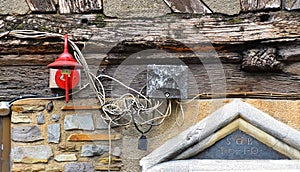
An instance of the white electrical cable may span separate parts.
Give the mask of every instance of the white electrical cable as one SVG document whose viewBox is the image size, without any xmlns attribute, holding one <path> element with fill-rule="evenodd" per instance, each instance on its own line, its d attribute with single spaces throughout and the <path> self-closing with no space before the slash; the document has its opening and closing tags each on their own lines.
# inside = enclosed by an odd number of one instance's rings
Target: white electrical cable
<svg viewBox="0 0 300 172">
<path fill-rule="evenodd" d="M 163 103 L 158 101 L 158 102 L 154 104 L 145 96 L 140 92 L 126 85 L 120 81 L 113 77 L 103 74 L 97 76 L 91 72 L 87 63 L 83 55 L 80 50 L 72 40 L 68 39 L 69 42 L 74 51 L 74 57 L 78 63 L 82 65 L 88 80 L 88 84 L 85 85 L 84 88 L 90 85 L 98 100 L 102 108 L 103 113 L 102 118 L 107 121 L 111 124 L 118 126 L 128 125 L 132 125 L 133 123 L 131 116 L 133 114 L 137 115 L 141 121 L 137 124 L 142 125 L 158 125 L 162 123 L 171 113 L 171 102 L 170 100 L 164 113 L 159 110 L 159 109 Z M 9 36 L 15 37 L 23 39 L 34 39 L 53 38 L 57 38 L 64 39 L 64 35 L 53 33 L 44 32 L 29 30 L 15 30 L 11 31 L 0 33 L 0 37 Z M 116 82 L 127 89 L 134 92 L 137 96 L 142 98 L 145 102 L 133 95 L 128 93 L 123 95 L 118 98 L 107 100 L 105 92 L 105 88 L 100 80 L 101 77 L 107 78 Z M 159 115 L 148 120 L 144 120 L 140 113 L 150 114 L 154 112 Z M 128 122 L 122 124 L 117 122 L 122 118 L 127 118 Z M 157 123 L 153 122 L 157 121 Z"/>
</svg>

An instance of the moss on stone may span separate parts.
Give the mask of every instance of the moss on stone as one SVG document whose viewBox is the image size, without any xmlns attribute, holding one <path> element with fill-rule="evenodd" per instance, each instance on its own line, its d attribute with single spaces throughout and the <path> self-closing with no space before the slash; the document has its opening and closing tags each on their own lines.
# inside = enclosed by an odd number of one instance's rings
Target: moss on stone
<svg viewBox="0 0 300 172">
<path fill-rule="evenodd" d="M 106 26 L 106 22 L 104 21 L 105 17 L 103 14 L 97 14 L 95 19 L 92 23 L 96 25 L 97 28 L 101 28 Z"/>
<path fill-rule="evenodd" d="M 227 22 L 232 23 L 239 23 L 243 21 L 243 19 L 237 17 L 233 17 L 235 18 L 232 18 L 228 20 L 227 21 Z"/>
<path fill-rule="evenodd" d="M 20 30 L 25 28 L 25 24 L 23 23 L 18 24 L 15 28 L 16 30 Z"/>
</svg>

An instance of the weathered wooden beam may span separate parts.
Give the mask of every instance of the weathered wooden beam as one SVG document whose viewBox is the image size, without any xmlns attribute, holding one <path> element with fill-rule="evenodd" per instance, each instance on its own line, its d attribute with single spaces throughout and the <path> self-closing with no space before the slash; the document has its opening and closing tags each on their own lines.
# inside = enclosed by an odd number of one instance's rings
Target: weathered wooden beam
<svg viewBox="0 0 300 172">
<path fill-rule="evenodd" d="M 190 98 L 199 93 L 212 93 L 212 88 L 220 88 L 227 93 L 244 92 L 267 92 L 290 93 L 298 93 L 300 80 L 299 73 L 299 64 L 286 64 L 284 70 L 286 73 L 281 72 L 275 73 L 251 73 L 240 71 L 240 64 L 225 63 L 227 64 L 206 64 L 206 66 L 199 64 L 188 64 L 189 70 L 190 71 L 188 80 L 189 84 L 189 96 Z M 49 70 L 46 66 L 0 66 L 0 100 L 11 100 L 20 96 L 29 95 L 48 96 L 64 95 L 64 90 L 52 90 L 48 88 Z M 129 86 L 139 90 L 146 85 L 147 81 L 146 68 L 147 70 L 147 64 L 141 64 L 135 59 L 136 65 L 104 65 L 99 67 L 96 63 L 94 67 L 91 63 L 90 65 L 91 71 L 96 74 L 96 70 L 99 68 L 99 73 L 101 72 L 117 78 Z M 116 83 L 106 79 L 102 79 L 102 81 L 106 90 L 107 96 L 120 95 L 128 92 L 128 90 Z M 87 89 L 77 94 L 72 96 L 74 100 L 89 97 L 94 97 L 92 90 Z M 82 85 L 87 83 L 84 72 L 82 74 Z M 160 62 L 157 59 L 152 62 Z M 214 79 L 220 79 L 220 81 L 214 81 Z"/>
<path fill-rule="evenodd" d="M 300 12 L 288 12 L 281 11 L 277 12 L 263 12 L 242 14 L 238 16 L 224 16 L 216 14 L 212 15 L 183 17 L 182 15 L 174 15 L 151 19 L 103 19 L 103 16 L 95 14 L 93 15 L 74 15 L 70 16 L 58 15 L 30 15 L 18 18 L 13 16 L 0 18 L 7 24 L 1 26 L 0 30 L 27 29 L 41 30 L 58 33 L 71 33 L 70 38 L 76 40 L 83 40 L 97 43 L 104 48 L 111 48 L 115 45 L 125 40 L 140 40 L 145 39 L 150 40 L 154 40 L 161 37 L 170 37 L 187 45 L 193 45 L 206 42 L 210 42 L 214 45 L 232 45 L 252 43 L 274 43 L 299 41 L 300 35 L 300 21 L 298 20 L 300 16 Z"/>
<path fill-rule="evenodd" d="M 98 110 L 102 108 L 101 106 L 64 106 L 60 109 L 63 111 L 78 110 Z"/>
<path fill-rule="evenodd" d="M 94 168 L 95 170 L 100 171 L 120 171 L 123 165 L 109 165 L 111 166 L 105 165 L 107 166 L 101 165 L 96 165 Z"/>
<path fill-rule="evenodd" d="M 18 96 L 23 96 L 34 95 L 42 97 L 55 97 L 59 95 L 64 95 L 64 90 L 58 89 L 49 89 L 49 70 L 46 65 L 41 66 L 37 66 L 33 64 L 30 66 L 0 66 L 0 100 L 10 100 L 20 97 Z M 92 90 L 88 90 L 79 97 L 75 97 L 78 98 L 87 97 L 92 96 Z M 96 73 L 95 71 L 100 67 L 97 66 L 89 65 L 91 72 Z M 86 84 L 87 80 L 85 79 L 85 75 L 86 74 L 82 73 L 82 82 L 81 80 L 82 85 Z"/>
<path fill-rule="evenodd" d="M 22 95 L 38 95 L 45 96 L 49 95 L 49 91 L 50 91 L 47 86 L 48 84 L 48 70 L 46 66 L 32 66 L 20 67 L 10 66 L 6 67 L 2 66 L 0 68 L 0 99 L 3 100 L 9 100 L 13 99 Z"/>
<path fill-rule="evenodd" d="M 123 166 L 124 165 L 109 165 L 111 166 L 105 165 L 107 166 L 103 165 L 96 165 L 94 168 L 95 170 L 100 171 L 120 171 Z"/>
<path fill-rule="evenodd" d="M 0 66 L 23 66 L 19 68 L 21 69 L 19 70 L 26 68 L 26 66 L 45 66 L 49 64 L 55 60 L 58 56 L 58 54 L 52 54 L 38 55 L 34 54 L 28 55 L 0 55 Z"/>
<path fill-rule="evenodd" d="M 40 54 L 38 55 L 44 54 L 48 54 L 59 53 L 63 52 L 63 40 L 57 39 L 59 38 L 43 39 L 19 39 L 14 38 L 10 39 L 6 39 L 2 40 L 0 38 L 0 55 L 8 55 L 15 54 L 13 55 L 34 54 Z M 77 46 L 80 48 L 84 47 L 82 42 L 76 42 Z"/>
<path fill-rule="evenodd" d="M 284 61 L 300 61 L 300 47 L 299 43 L 295 43 L 293 44 L 287 44 L 279 45 L 278 48 L 278 52 L 279 58 L 277 59 Z"/>
<path fill-rule="evenodd" d="M 23 29 L 41 28 L 46 27 L 48 32 L 71 32 L 70 39 L 77 41 L 78 46 L 83 47 L 83 40 L 86 45 L 83 51 L 88 54 L 94 54 L 90 60 L 96 61 L 102 61 L 105 54 L 109 55 L 104 59 L 103 64 L 115 64 L 120 63 L 125 60 L 128 56 L 143 50 L 152 48 L 173 53 L 172 57 L 182 58 L 189 57 L 196 57 L 200 55 L 208 56 L 204 53 L 209 52 L 211 56 L 220 58 L 225 62 L 241 62 L 241 57 L 243 52 L 258 46 L 273 47 L 278 50 L 278 60 L 289 61 L 299 61 L 300 53 L 298 50 L 300 34 L 299 29 L 300 23 L 298 20 L 300 14 L 296 12 L 275 12 L 263 13 L 250 13 L 232 17 L 218 15 L 198 16 L 191 16 L 191 18 L 184 18 L 180 15 L 170 16 L 164 17 L 159 20 L 155 19 L 139 20 L 141 19 L 106 19 L 104 22 L 102 17 L 97 15 L 74 15 L 70 16 L 46 15 L 30 15 L 20 19 L 10 16 L 2 19 L 8 23 L 0 29 L 7 29 L 15 27 Z M 0 38 L 0 54 L 44 54 L 53 53 L 58 54 L 62 52 L 62 42 L 59 38 L 27 39 L 7 35 L 3 34 Z M 39 26 L 32 23 L 33 20 L 40 24 Z M 195 53 L 200 52 L 196 56 Z"/>
<path fill-rule="evenodd" d="M 209 16 L 202 18 L 202 22 L 200 22 L 198 26 L 201 33 L 214 43 L 217 44 L 242 44 L 251 41 L 256 41 L 256 43 L 281 42 L 298 41 L 300 33 L 299 27 L 300 23 L 298 19 L 299 13 L 272 12 L 271 12 L 267 13 L 256 13 L 252 15 L 248 16 L 247 15 L 230 18 L 226 18 L 222 17 L 212 18 L 212 16 Z"/>
<path fill-rule="evenodd" d="M 141 55 L 144 60 L 143 64 L 149 61 L 147 53 L 143 55 L 142 52 L 151 51 L 156 52 L 156 58 L 162 61 L 169 61 L 176 58 L 181 60 L 188 64 L 197 63 L 201 63 L 198 58 L 218 58 L 225 63 L 240 63 L 245 53 L 249 50 L 256 46 L 252 44 L 246 45 L 235 45 L 237 46 L 200 44 L 192 46 L 182 45 L 177 42 L 164 42 L 156 41 L 152 42 L 146 41 L 124 41 L 109 49 L 103 49 L 97 45 L 86 44 L 82 52 L 89 64 L 103 65 L 110 64 L 122 64 L 127 58 L 139 60 Z M 9 66 L 38 65 L 36 66 L 46 65 L 52 62 L 62 51 L 63 46 L 61 42 L 57 42 L 56 49 L 52 49 L 54 52 L 45 49 L 50 49 L 54 46 L 51 44 L 45 44 L 50 46 L 40 48 L 44 45 L 37 43 L 36 48 L 33 46 L 21 47 L 16 44 L 17 48 L 11 48 L 8 46 L 2 46 L 0 49 L 2 50 L 6 48 L 10 50 L 5 53 L 17 54 L 15 55 L 7 55 L 0 53 L 0 66 Z M 269 46 L 264 46 L 264 48 L 268 47 L 277 49 L 276 58 L 277 60 L 287 62 L 295 62 L 300 61 L 300 51 L 298 51 L 300 45 L 296 41 L 295 45 L 291 42 L 286 44 L 269 44 Z M 56 54 L 50 54 L 40 55 L 46 50 Z M 78 43 L 79 48 L 83 46 L 83 44 Z M 136 56 L 135 53 L 140 53 L 140 56 Z M 153 56 L 149 57 L 153 59 Z M 9 45 L 13 46 L 12 43 Z"/>
<path fill-rule="evenodd" d="M 240 64 L 229 64 L 204 64 L 206 65 L 192 64 L 188 65 L 189 69 L 188 88 L 190 98 L 199 93 L 218 93 L 218 91 L 227 93 L 244 92 L 264 92 L 287 93 L 299 93 L 299 85 L 300 79 L 297 74 L 279 73 L 251 73 L 240 71 Z M 143 88 L 147 82 L 147 64 L 140 64 L 138 65 L 117 65 L 101 66 L 99 71 L 115 77 L 127 85 L 139 90 Z M 121 95 L 129 91 L 117 83 L 109 80 L 103 79 L 103 82 L 108 93 L 108 95 Z M 160 64 L 159 62 L 154 64 Z"/>
<path fill-rule="evenodd" d="M 21 69 L 26 69 L 26 66 L 31 66 L 28 68 L 35 66 L 43 68 L 42 66 L 46 66 L 54 61 L 62 52 L 63 51 L 61 51 L 54 54 L 29 54 L 21 55 L 23 54 L 9 55 L 1 55 L 0 53 L 0 66 L 8 67 L 18 67 Z M 92 65 L 90 67 L 94 64 L 98 66 L 102 64 L 120 64 L 127 57 L 125 56 L 121 56 L 119 60 L 115 58 L 112 59 L 114 60 L 106 60 L 107 55 L 105 54 L 89 54 L 83 53 L 85 59 L 86 59 L 87 63 Z"/>
<path fill-rule="evenodd" d="M 119 140 L 121 137 L 121 135 L 117 134 L 110 134 L 112 135 L 106 134 L 72 134 L 66 139 L 69 141 L 76 142 L 80 141 L 78 142 L 91 141 L 100 141 L 115 140 Z"/>
</svg>

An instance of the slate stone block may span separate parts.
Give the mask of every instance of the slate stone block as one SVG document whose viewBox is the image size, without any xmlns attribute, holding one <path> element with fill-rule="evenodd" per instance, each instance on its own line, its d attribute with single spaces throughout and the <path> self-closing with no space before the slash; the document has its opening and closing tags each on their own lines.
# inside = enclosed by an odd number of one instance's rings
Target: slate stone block
<svg viewBox="0 0 300 172">
<path fill-rule="evenodd" d="M 98 129 L 108 129 L 108 125 L 101 116 L 100 114 L 96 114 L 95 116 L 94 114 L 95 128 Z"/>
<path fill-rule="evenodd" d="M 84 115 L 67 115 L 64 120 L 64 129 L 67 130 L 81 129 L 82 130 L 94 130 L 94 124 L 92 114 L 88 114 Z"/>
<path fill-rule="evenodd" d="M 38 125 L 44 124 L 45 122 L 45 118 L 43 113 L 41 111 L 41 113 L 37 115 L 36 120 Z"/>
<path fill-rule="evenodd" d="M 50 146 L 42 145 L 38 145 L 40 146 L 30 146 L 18 147 L 14 147 L 12 150 L 12 161 L 14 162 L 27 163 L 31 164 L 36 163 L 45 163 L 54 155 Z"/>
<path fill-rule="evenodd" d="M 93 163 L 83 162 L 75 162 L 73 163 L 69 163 L 64 166 L 64 172 L 94 172 L 94 168 L 92 164 Z"/>
<path fill-rule="evenodd" d="M 29 116 L 27 115 L 19 114 L 17 113 L 13 113 L 11 118 L 11 122 L 16 124 L 19 123 L 30 123 L 32 122 Z"/>
<path fill-rule="evenodd" d="M 61 162 L 76 161 L 77 159 L 76 155 L 74 154 L 61 154 L 54 157 L 55 161 L 60 162 Z"/>
<path fill-rule="evenodd" d="M 52 125 L 48 125 L 48 143 L 59 143 L 60 141 L 60 137 L 61 133 L 60 132 L 60 124 L 50 124 Z"/>
<path fill-rule="evenodd" d="M 98 156 L 102 155 L 106 152 L 108 152 L 109 148 L 108 146 L 102 145 L 83 145 L 81 151 L 81 156 L 84 157 Z"/>
<path fill-rule="evenodd" d="M 43 140 L 41 133 L 40 128 L 36 126 L 25 126 L 21 127 L 13 127 L 12 130 L 12 139 L 13 141 L 24 142 L 32 142 L 36 141 Z"/>
<path fill-rule="evenodd" d="M 45 109 L 45 106 L 41 105 L 15 105 L 17 106 L 12 106 L 12 110 L 15 112 L 24 113 L 32 113 L 42 111 Z"/>
<path fill-rule="evenodd" d="M 58 145 L 58 150 L 62 152 L 78 152 L 77 147 L 76 149 L 76 144 L 66 143 L 68 144 L 64 143 L 66 144 L 62 144 Z"/>
<path fill-rule="evenodd" d="M 122 152 L 121 151 L 120 147 L 115 147 L 112 151 L 112 155 L 119 157 L 120 157 Z"/>
<path fill-rule="evenodd" d="M 53 114 L 51 117 L 51 121 L 55 122 L 59 121 L 60 117 L 60 114 Z"/>
</svg>

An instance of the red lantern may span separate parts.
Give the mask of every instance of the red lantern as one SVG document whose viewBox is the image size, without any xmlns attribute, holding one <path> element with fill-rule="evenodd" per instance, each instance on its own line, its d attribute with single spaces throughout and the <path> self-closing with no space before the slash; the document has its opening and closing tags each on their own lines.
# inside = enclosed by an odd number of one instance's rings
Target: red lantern
<svg viewBox="0 0 300 172">
<path fill-rule="evenodd" d="M 64 38 L 64 52 L 52 63 L 48 65 L 48 68 L 58 69 L 58 70 L 55 75 L 55 81 L 58 86 L 63 89 L 65 89 L 66 101 L 67 104 L 69 100 L 69 90 L 75 87 L 78 83 L 80 79 L 80 77 L 79 72 L 74 69 L 78 69 L 83 68 L 82 65 L 78 64 L 76 60 L 73 57 L 68 51 L 68 35 L 66 34 Z"/>
</svg>

